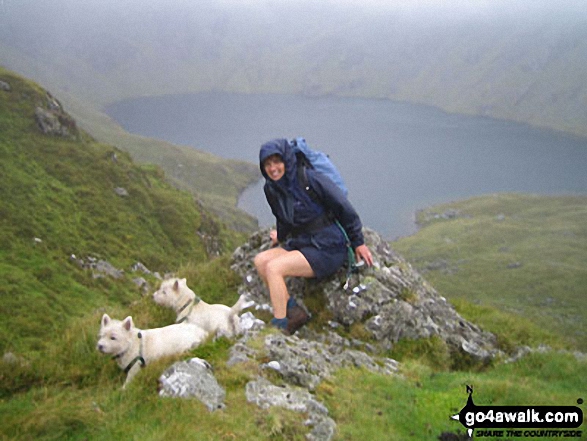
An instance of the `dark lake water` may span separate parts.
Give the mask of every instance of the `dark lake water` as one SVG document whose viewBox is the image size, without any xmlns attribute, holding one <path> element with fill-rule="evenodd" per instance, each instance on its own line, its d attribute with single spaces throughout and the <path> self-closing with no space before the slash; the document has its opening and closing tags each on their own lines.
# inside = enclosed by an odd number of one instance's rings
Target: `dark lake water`
<svg viewBox="0 0 587 441">
<path fill-rule="evenodd" d="M 257 163 L 260 144 L 274 138 L 303 136 L 312 147 L 328 153 L 343 175 L 350 192 L 349 197 L 365 224 L 390 239 L 411 234 L 416 230 L 414 215 L 416 210 L 438 203 L 498 192 L 519 192 L 543 194 L 587 194 L 587 139 L 570 136 L 521 124 L 487 118 L 449 114 L 431 107 L 383 100 L 329 97 L 321 98 L 275 95 L 246 95 L 213 92 L 207 93 L 134 99 L 112 104 L 106 112 L 129 132 L 190 146 L 222 156 Z M 257 217 L 262 225 L 270 225 L 273 221 L 259 183 L 245 191 L 238 205 Z"/>
</svg>

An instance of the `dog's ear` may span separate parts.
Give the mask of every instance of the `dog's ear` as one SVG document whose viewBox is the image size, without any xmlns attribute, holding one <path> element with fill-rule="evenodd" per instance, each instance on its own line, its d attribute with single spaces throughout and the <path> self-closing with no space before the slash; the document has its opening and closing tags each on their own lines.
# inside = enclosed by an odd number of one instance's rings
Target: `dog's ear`
<svg viewBox="0 0 587 441">
<path fill-rule="evenodd" d="M 101 322 L 101 326 L 104 327 L 108 325 L 111 320 L 111 318 L 106 314 L 105 313 L 102 317 Z"/>
<path fill-rule="evenodd" d="M 179 279 L 176 279 L 176 280 L 173 286 L 173 290 L 177 291 L 178 289 L 179 291 Z"/>
<path fill-rule="evenodd" d="M 128 317 L 124 319 L 123 324 L 124 329 L 128 331 L 129 331 L 132 329 L 133 325 L 133 321 L 131 316 L 128 316 Z"/>
</svg>

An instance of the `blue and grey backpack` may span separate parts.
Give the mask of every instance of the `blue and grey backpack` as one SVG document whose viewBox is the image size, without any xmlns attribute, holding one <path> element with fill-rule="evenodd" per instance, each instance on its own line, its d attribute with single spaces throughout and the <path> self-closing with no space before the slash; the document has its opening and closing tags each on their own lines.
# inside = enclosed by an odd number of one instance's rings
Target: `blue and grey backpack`
<svg viewBox="0 0 587 441">
<path fill-rule="evenodd" d="M 308 190 L 307 179 L 304 172 L 304 168 L 311 168 L 326 176 L 341 189 L 345 197 L 348 196 L 348 190 L 343 180 L 341 175 L 326 153 L 312 149 L 308 146 L 304 138 L 299 137 L 288 141 L 292 147 L 298 162 L 298 176 L 303 186 Z"/>
</svg>

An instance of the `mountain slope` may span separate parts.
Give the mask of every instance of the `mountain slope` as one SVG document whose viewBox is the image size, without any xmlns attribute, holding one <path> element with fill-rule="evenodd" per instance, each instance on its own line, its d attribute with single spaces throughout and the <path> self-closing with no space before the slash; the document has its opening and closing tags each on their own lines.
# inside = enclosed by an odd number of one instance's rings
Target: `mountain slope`
<svg viewBox="0 0 587 441">
<path fill-rule="evenodd" d="M 258 227 L 257 220 L 244 211 L 237 208 L 238 198 L 244 189 L 257 181 L 260 177 L 258 166 L 247 162 L 222 158 L 191 147 L 172 144 L 167 142 L 128 133 L 108 117 L 75 98 L 69 97 L 67 101 L 68 107 L 80 125 L 99 141 L 115 146 L 131 155 L 132 159 L 138 163 L 155 164 L 164 171 L 167 179 L 177 187 L 189 191 L 195 195 L 206 209 L 213 212 L 232 228 L 241 231 L 252 232 Z"/>
<path fill-rule="evenodd" d="M 160 308 L 131 281 L 139 275 L 156 284 L 154 276 L 129 269 L 134 262 L 141 261 L 153 271 L 177 271 L 208 301 L 228 304 L 236 299 L 238 283 L 226 255 L 210 259 L 217 251 L 230 250 L 244 242 L 196 204 L 192 196 L 167 184 L 159 168 L 134 165 L 126 153 L 95 141 L 82 132 L 55 99 L 39 87 L 5 71 L 0 71 L 0 348 L 0 438 L 10 440 L 116 440 L 130 437 L 145 440 L 178 439 L 304 440 L 315 415 L 277 406 L 267 409 L 247 400 L 246 385 L 262 377 L 271 381 L 283 394 L 282 374 L 271 368 L 272 349 L 285 347 L 270 343 L 286 338 L 274 330 L 266 330 L 243 343 L 246 361 L 229 365 L 234 342 L 223 337 L 191 351 L 188 356 L 204 358 L 212 367 L 219 384 L 226 389 L 226 409 L 210 413 L 198 399 L 160 398 L 157 388 L 159 377 L 171 362 L 167 359 L 148 365 L 125 391 L 120 390 L 126 374 L 113 361 L 95 349 L 100 320 L 104 311 L 119 319 L 129 315 L 144 328 L 163 326 L 173 321 L 173 314 Z M 438 440 L 456 438 L 461 426 L 448 418 L 466 403 L 465 385 L 475 384 L 475 403 L 498 405 L 573 405 L 584 384 L 585 356 L 554 352 L 536 352 L 511 363 L 483 366 L 480 371 L 447 371 L 445 353 L 434 340 L 400 342 L 400 376 L 386 375 L 355 367 L 361 350 L 374 351 L 361 329 L 321 328 L 316 319 L 307 326 L 343 344 L 354 362 L 320 382 L 313 393 L 321 413 L 327 408 L 338 429 L 333 439 Z M 104 259 L 125 272 L 103 277 L 96 269 L 79 266 L 80 259 L 91 261 L 88 256 Z M 304 362 L 296 365 L 307 379 L 308 340 L 293 336 Z M 338 356 L 330 351 L 324 354 L 330 360 Z M 258 311 L 262 318 L 269 319 L 269 312 Z M 336 333 L 348 333 L 349 340 Z"/>
<path fill-rule="evenodd" d="M 139 290 L 125 277 L 128 282 L 122 290 L 106 281 L 95 279 L 71 257 L 103 259 L 127 271 L 139 261 L 152 271 L 175 271 L 181 264 L 206 261 L 219 253 L 232 249 L 240 236 L 229 230 L 212 215 L 201 208 L 190 194 L 179 191 L 166 182 L 160 169 L 150 166 L 139 167 L 131 161 L 129 155 L 111 146 L 98 143 L 78 128 L 75 122 L 47 91 L 0 68 L 0 172 L 0 278 L 4 281 L 0 286 L 0 336 L 0 352 L 14 349 L 14 342 L 39 349 L 46 326 L 60 330 L 68 319 L 82 311 L 111 302 L 129 302 Z M 28 341 L 12 338 L 14 333 L 31 337 Z M 31 305 L 42 310 L 43 320 L 32 319 L 40 314 Z"/>
<path fill-rule="evenodd" d="M 506 322 L 499 324 L 494 314 L 484 309 L 490 306 L 515 316 L 520 322 L 527 321 L 539 326 L 547 333 L 564 338 L 570 345 L 583 351 L 587 349 L 587 315 L 584 308 L 587 271 L 584 264 L 587 254 L 587 229 L 584 221 L 587 213 L 587 196 L 546 196 L 511 194 L 499 194 L 444 204 L 424 210 L 417 216 L 423 228 L 414 235 L 394 242 L 394 248 L 401 252 L 441 293 L 454 302 L 472 302 L 482 307 L 475 317 L 466 317 L 495 331 L 509 327 Z"/>
</svg>

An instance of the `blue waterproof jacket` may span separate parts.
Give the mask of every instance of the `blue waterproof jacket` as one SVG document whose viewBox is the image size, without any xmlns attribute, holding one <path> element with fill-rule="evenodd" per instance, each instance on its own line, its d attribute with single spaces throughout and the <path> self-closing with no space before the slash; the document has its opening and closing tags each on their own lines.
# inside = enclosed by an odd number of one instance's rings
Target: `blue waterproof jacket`
<svg viewBox="0 0 587 441">
<path fill-rule="evenodd" d="M 278 240 L 283 243 L 290 237 L 299 234 L 311 234 L 311 231 L 304 231 L 305 226 L 310 226 L 314 221 L 327 213 L 334 217 L 342 226 L 346 232 L 354 249 L 364 243 L 361 221 L 357 213 L 346 197 L 336 185 L 326 176 L 312 169 L 306 169 L 307 180 L 317 198 L 311 198 L 298 182 L 297 171 L 297 159 L 291 145 L 286 139 L 275 139 L 262 145 L 260 152 L 260 170 L 266 181 L 264 189 L 267 200 L 276 219 Z M 332 224 L 324 227 L 319 235 L 315 235 L 322 243 L 314 243 L 318 248 L 331 246 L 334 242 L 344 247 L 345 241 L 341 231 L 336 225 Z M 275 154 L 281 155 L 285 165 L 285 174 L 280 180 L 276 181 L 271 180 L 264 169 L 263 163 L 265 159 Z"/>
</svg>

